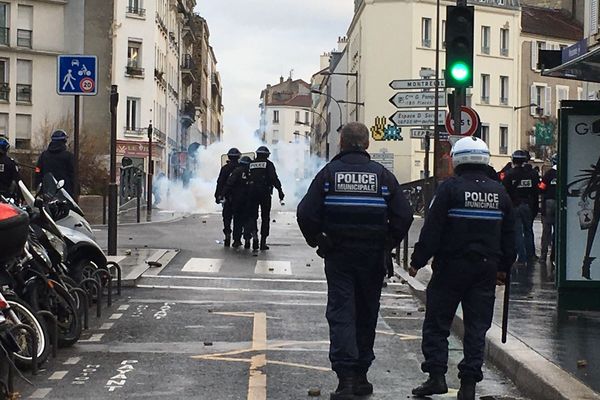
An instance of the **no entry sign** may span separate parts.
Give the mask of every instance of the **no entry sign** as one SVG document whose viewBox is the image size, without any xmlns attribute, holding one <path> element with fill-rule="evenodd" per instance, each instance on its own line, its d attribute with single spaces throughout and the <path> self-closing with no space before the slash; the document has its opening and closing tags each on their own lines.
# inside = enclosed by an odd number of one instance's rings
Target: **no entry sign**
<svg viewBox="0 0 600 400">
<path fill-rule="evenodd" d="M 461 136 L 472 136 L 477 131 L 480 122 L 477 114 L 472 108 L 463 106 L 461 109 L 461 132 L 455 134 L 454 127 L 454 121 L 450 113 L 447 114 L 445 122 L 445 126 L 447 131 L 450 135 Z"/>
</svg>

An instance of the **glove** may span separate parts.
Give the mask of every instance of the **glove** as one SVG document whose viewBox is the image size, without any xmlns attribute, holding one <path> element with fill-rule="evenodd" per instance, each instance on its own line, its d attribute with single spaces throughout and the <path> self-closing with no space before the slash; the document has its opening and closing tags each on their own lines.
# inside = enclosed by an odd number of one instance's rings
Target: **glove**
<svg viewBox="0 0 600 400">
<path fill-rule="evenodd" d="M 215 200 L 216 204 L 221 204 L 223 201 L 223 197 L 217 196 L 216 195 Z"/>
<path fill-rule="evenodd" d="M 283 201 L 285 197 L 285 196 L 282 190 L 279 190 L 279 197 L 280 201 Z"/>
<path fill-rule="evenodd" d="M 334 247 L 333 243 L 329 237 L 324 233 L 320 233 L 317 237 L 316 240 L 318 249 L 317 250 L 317 255 L 319 255 L 319 257 L 324 258 L 329 254 Z"/>
</svg>

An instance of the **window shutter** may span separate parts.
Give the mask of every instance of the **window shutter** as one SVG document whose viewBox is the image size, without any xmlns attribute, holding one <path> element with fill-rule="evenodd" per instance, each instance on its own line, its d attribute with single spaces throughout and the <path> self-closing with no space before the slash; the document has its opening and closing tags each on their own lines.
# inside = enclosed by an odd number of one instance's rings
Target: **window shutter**
<svg viewBox="0 0 600 400">
<path fill-rule="evenodd" d="M 537 42 L 533 40 L 531 42 L 531 69 L 535 71 L 537 69 L 538 55 L 538 51 Z"/>
<path fill-rule="evenodd" d="M 535 85 L 531 85 L 530 90 L 530 104 L 535 104 L 537 100 L 536 99 L 536 87 Z M 530 114 L 533 116 L 537 115 L 536 114 L 536 106 L 532 106 L 531 108 L 530 106 Z"/>
<path fill-rule="evenodd" d="M 551 110 L 552 104 L 552 92 L 550 87 L 546 87 L 545 89 L 544 87 L 545 96 L 544 115 L 548 116 L 552 115 L 552 108 Z"/>
</svg>

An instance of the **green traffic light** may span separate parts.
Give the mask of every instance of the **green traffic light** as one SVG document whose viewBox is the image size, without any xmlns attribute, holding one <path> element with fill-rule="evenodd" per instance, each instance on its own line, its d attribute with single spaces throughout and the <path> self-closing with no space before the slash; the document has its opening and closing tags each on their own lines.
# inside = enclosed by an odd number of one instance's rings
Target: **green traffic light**
<svg viewBox="0 0 600 400">
<path fill-rule="evenodd" d="M 461 82 L 467 80 L 469 77 L 470 72 L 469 68 L 466 63 L 462 62 L 457 62 L 459 63 L 454 64 L 451 69 L 451 76 L 457 81 Z"/>
</svg>

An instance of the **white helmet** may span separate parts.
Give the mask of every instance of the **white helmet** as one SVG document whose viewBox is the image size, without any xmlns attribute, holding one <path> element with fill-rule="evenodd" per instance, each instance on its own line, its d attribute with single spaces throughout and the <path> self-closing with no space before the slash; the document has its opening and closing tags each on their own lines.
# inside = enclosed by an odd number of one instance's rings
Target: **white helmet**
<svg viewBox="0 0 600 400">
<path fill-rule="evenodd" d="M 456 142 L 451 151 L 453 166 L 455 168 L 460 165 L 466 164 L 489 165 L 490 159 L 490 153 L 487 144 L 481 139 L 474 137 L 466 137 Z"/>
</svg>

